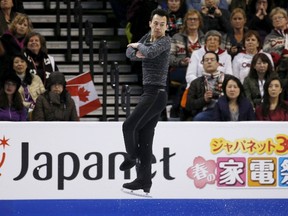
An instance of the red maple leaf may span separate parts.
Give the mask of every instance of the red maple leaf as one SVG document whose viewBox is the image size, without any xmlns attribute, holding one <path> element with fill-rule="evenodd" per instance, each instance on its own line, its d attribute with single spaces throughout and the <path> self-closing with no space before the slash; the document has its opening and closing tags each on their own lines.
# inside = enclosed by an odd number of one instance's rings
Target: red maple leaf
<svg viewBox="0 0 288 216">
<path fill-rule="evenodd" d="M 3 138 L 4 139 L 0 139 L 0 143 L 1 141 L 0 146 L 2 145 L 3 147 L 4 150 L 6 145 L 9 146 L 8 141 L 10 139 L 6 139 L 4 135 Z"/>
<path fill-rule="evenodd" d="M 80 101 L 87 102 L 89 100 L 88 97 L 90 93 L 90 91 L 87 91 L 84 87 L 80 87 L 82 88 L 79 88 L 78 92 Z"/>
</svg>

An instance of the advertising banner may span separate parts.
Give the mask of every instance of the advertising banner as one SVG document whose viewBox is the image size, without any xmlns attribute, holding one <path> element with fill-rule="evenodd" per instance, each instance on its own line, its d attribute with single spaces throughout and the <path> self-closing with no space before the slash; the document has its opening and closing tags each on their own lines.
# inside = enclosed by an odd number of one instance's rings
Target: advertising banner
<svg viewBox="0 0 288 216">
<path fill-rule="evenodd" d="M 156 199 L 222 199 L 255 198 L 270 199 L 287 198 L 288 174 L 288 124 L 284 122 L 218 122 L 160 122 L 155 131 L 153 150 L 154 155 L 152 163 L 153 183 L 151 190 L 151 196 Z M 131 199 L 132 195 L 121 192 L 122 184 L 134 180 L 136 176 L 135 168 L 124 172 L 119 170 L 119 166 L 123 161 L 125 153 L 121 122 L 29 122 L 24 123 L 2 122 L 0 126 L 0 194 L 1 200 L 27 199 Z"/>
</svg>

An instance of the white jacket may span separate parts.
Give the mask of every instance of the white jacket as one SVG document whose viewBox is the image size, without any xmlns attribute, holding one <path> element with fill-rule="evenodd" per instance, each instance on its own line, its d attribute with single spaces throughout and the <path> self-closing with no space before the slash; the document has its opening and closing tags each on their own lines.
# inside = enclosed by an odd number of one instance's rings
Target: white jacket
<svg viewBox="0 0 288 216">
<path fill-rule="evenodd" d="M 191 56 L 190 61 L 187 68 L 186 77 L 187 87 L 189 87 L 191 82 L 198 77 L 202 76 L 204 70 L 202 60 L 203 56 L 206 52 L 206 51 L 205 47 L 201 47 L 200 49 L 193 51 L 193 52 Z M 232 62 L 231 57 L 226 50 L 220 50 L 218 51 L 219 59 L 219 66 L 217 70 L 225 73 L 226 74 L 233 74 L 232 71 Z"/>
</svg>

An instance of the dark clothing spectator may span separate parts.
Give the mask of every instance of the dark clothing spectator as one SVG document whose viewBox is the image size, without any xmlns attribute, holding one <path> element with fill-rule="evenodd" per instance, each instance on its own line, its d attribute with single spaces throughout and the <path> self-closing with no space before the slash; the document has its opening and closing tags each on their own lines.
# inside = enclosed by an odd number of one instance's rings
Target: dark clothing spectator
<svg viewBox="0 0 288 216">
<path fill-rule="evenodd" d="M 0 88 L 0 121 L 26 121 L 27 117 L 27 113 L 26 109 L 23 105 L 23 102 L 20 94 L 18 90 L 21 84 L 21 80 L 20 79 L 13 71 L 9 71 L 2 80 Z"/>
<path fill-rule="evenodd" d="M 271 12 L 273 5 L 271 0 L 250 0 L 249 5 L 247 13 L 247 27 L 251 30 L 257 30 L 263 43 L 265 36 L 270 33 L 273 28 L 272 22 L 269 16 L 270 11 Z"/>
<path fill-rule="evenodd" d="M 66 83 L 65 78 L 63 74 L 59 72 L 52 73 L 47 81 L 47 91 L 38 97 L 32 114 L 32 120 L 37 121 L 79 121 L 77 114 L 76 107 L 74 101 L 69 94 L 66 89 Z"/>
<path fill-rule="evenodd" d="M 232 121 L 231 116 L 231 112 L 229 108 L 229 105 L 228 100 L 226 96 L 223 96 L 219 98 L 218 101 L 215 106 L 215 114 L 214 112 L 215 121 Z M 252 106 L 249 100 L 245 97 L 242 97 L 238 102 L 238 108 L 239 106 L 238 113 L 238 117 L 236 121 L 250 121 L 255 120 L 255 114 Z"/>
<path fill-rule="evenodd" d="M 25 10 L 23 5 L 23 1 L 21 0 L 13 0 L 13 5 L 14 5 L 12 9 L 12 11 L 18 12 L 21 13 L 25 13 Z"/>
<path fill-rule="evenodd" d="M 213 0 L 215 1 L 206 2 L 205 6 L 203 6 L 201 10 L 201 14 L 203 18 L 204 26 L 203 30 L 205 34 L 207 31 L 214 30 L 218 31 L 223 34 L 231 32 L 232 28 L 230 22 L 230 13 L 228 10 L 220 8 L 217 4 L 217 0 Z"/>
</svg>

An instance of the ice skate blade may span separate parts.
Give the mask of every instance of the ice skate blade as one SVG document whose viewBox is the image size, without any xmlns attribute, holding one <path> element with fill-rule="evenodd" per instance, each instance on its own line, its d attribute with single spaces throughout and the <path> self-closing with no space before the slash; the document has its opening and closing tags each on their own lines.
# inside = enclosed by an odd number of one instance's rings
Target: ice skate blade
<svg viewBox="0 0 288 216">
<path fill-rule="evenodd" d="M 123 188 L 122 187 L 121 191 L 127 194 L 128 194 L 140 197 L 148 198 L 152 198 L 152 196 L 145 192 L 142 193 L 138 190 L 134 190 Z"/>
</svg>

